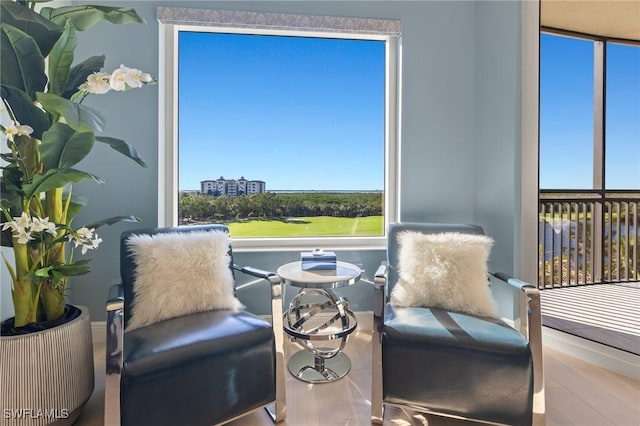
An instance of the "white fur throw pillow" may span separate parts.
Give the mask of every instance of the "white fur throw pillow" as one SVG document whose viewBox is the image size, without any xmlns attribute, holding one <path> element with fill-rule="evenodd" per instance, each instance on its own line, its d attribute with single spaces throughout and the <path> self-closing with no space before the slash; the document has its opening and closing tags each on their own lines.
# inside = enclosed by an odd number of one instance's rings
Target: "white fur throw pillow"
<svg viewBox="0 0 640 426">
<path fill-rule="evenodd" d="M 449 232 L 445 233 L 425 234 L 413 231 L 406 231 L 398 234 L 399 248 L 399 257 L 398 266 L 399 278 L 391 293 L 391 303 L 396 306 L 414 306 L 435 307 L 487 317 L 497 318 L 495 304 L 492 298 L 488 284 L 488 273 L 487 262 L 493 241 L 489 236 Z"/>
<path fill-rule="evenodd" d="M 228 234 L 222 231 L 194 231 L 184 232 L 161 233 L 153 235 L 133 235 L 128 238 L 127 244 L 133 254 L 136 265 L 134 288 L 135 304 L 126 330 L 132 330 L 167 319 L 192 313 L 216 309 L 240 309 L 244 307 L 233 293 L 233 276 L 229 268 L 230 260 L 228 253 L 230 241 Z"/>
</svg>

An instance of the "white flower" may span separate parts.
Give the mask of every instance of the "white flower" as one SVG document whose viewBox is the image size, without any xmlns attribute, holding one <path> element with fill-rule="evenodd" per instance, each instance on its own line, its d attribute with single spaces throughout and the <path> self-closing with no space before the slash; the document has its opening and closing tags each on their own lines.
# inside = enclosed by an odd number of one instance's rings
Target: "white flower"
<svg viewBox="0 0 640 426">
<path fill-rule="evenodd" d="M 90 241 L 85 245 L 84 245 L 82 250 L 82 254 L 85 254 L 88 249 L 92 250 L 98 248 L 99 245 L 102 241 L 103 240 L 96 235 L 95 238 Z"/>
<path fill-rule="evenodd" d="M 13 232 L 16 228 L 16 226 L 15 221 L 7 221 L 9 222 L 5 222 L 2 227 L 2 231 L 4 231 L 8 229 L 11 229 Z"/>
<path fill-rule="evenodd" d="M 90 229 L 86 227 L 82 227 L 77 230 L 76 229 L 77 238 L 78 240 L 85 241 L 91 239 L 93 236 L 94 228 Z"/>
<path fill-rule="evenodd" d="M 25 244 L 29 241 L 35 239 L 31 236 L 31 232 L 26 230 L 27 229 L 20 229 L 14 234 L 14 238 L 16 238 L 18 243 L 21 244 Z"/>
<path fill-rule="evenodd" d="M 17 239 L 18 243 L 25 244 L 29 241 L 34 239 L 32 233 L 46 232 L 54 236 L 58 235 L 55 223 L 49 221 L 48 217 L 42 219 L 38 217 L 31 217 L 24 211 L 20 217 L 14 217 L 12 221 L 5 222 L 2 227 L 2 231 L 11 228 L 13 237 Z"/>
<path fill-rule="evenodd" d="M 11 222 L 15 224 L 15 226 L 13 229 L 14 231 L 18 231 L 26 229 L 31 227 L 32 222 L 31 218 L 24 210 L 20 217 L 14 217 L 14 221 Z"/>
<path fill-rule="evenodd" d="M 109 81 L 111 77 L 110 73 L 98 72 L 94 72 L 87 77 L 87 81 L 79 86 L 80 90 L 95 94 L 103 94 L 108 92 L 111 88 Z"/>
<path fill-rule="evenodd" d="M 123 91 L 129 88 L 138 88 L 142 87 L 143 83 L 148 83 L 152 81 L 151 77 L 148 73 L 144 73 L 140 70 L 132 68 L 129 68 L 121 64 L 119 69 L 115 70 L 112 74 L 110 80 L 111 89 L 118 91 Z"/>
<path fill-rule="evenodd" d="M 49 218 L 47 217 L 43 219 L 34 216 L 31 228 L 32 232 L 40 232 L 44 231 L 56 237 L 57 232 L 55 223 L 49 221 Z"/>
<path fill-rule="evenodd" d="M 86 227 L 82 227 L 75 231 L 73 235 L 71 233 L 67 238 L 74 243 L 74 248 L 81 246 L 81 253 L 84 255 L 88 250 L 92 250 L 98 247 L 102 240 L 94 232 L 94 228 L 90 229 Z"/>
<path fill-rule="evenodd" d="M 119 91 L 123 91 L 127 89 L 126 80 L 125 82 L 126 76 L 126 72 L 122 68 L 125 66 L 121 65 L 121 68 L 113 72 L 110 79 L 110 85 L 113 90 Z"/>
<path fill-rule="evenodd" d="M 13 141 L 15 136 L 29 135 L 33 132 L 33 128 L 27 125 L 21 125 L 18 123 L 9 125 L 5 130 L 5 134 L 7 138 L 11 141 Z"/>
<path fill-rule="evenodd" d="M 14 217 L 12 221 L 5 222 L 2 227 L 3 231 L 10 228 L 12 232 L 12 236 L 16 239 L 18 243 L 25 244 L 29 241 L 34 239 L 31 235 L 31 226 L 32 222 L 30 218 L 25 211 L 20 217 Z"/>
</svg>

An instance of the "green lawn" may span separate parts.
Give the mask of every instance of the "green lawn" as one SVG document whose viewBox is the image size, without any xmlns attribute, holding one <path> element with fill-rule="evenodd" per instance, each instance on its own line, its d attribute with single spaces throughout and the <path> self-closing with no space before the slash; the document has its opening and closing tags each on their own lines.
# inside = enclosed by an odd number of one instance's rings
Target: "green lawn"
<svg viewBox="0 0 640 426">
<path fill-rule="evenodd" d="M 249 237 L 297 237 L 320 236 L 379 236 L 383 234 L 383 216 L 376 216 L 353 218 L 319 216 L 317 217 L 298 217 L 279 220 L 269 219 L 262 219 L 246 220 L 227 223 L 232 237 L 236 238 Z"/>
</svg>

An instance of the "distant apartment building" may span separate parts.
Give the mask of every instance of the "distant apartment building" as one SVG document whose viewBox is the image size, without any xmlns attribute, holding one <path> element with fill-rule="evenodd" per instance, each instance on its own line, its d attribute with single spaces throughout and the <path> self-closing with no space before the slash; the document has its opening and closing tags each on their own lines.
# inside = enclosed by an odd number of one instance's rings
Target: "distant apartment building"
<svg viewBox="0 0 640 426">
<path fill-rule="evenodd" d="M 216 196 L 223 196 L 236 197 L 242 195 L 247 195 L 266 192 L 266 182 L 259 180 L 248 180 L 243 177 L 239 179 L 226 179 L 222 176 L 215 180 L 205 180 L 201 181 L 201 193 Z"/>
</svg>

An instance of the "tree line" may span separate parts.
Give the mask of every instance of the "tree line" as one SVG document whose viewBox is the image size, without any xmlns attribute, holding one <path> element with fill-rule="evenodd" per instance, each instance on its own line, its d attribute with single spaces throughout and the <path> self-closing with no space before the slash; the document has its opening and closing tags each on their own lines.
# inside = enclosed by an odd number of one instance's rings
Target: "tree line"
<svg viewBox="0 0 640 426">
<path fill-rule="evenodd" d="M 319 216 L 350 217 L 380 216 L 383 212 L 383 192 L 351 193 L 268 193 L 245 195 L 235 197 L 206 195 L 198 193 L 179 192 L 179 216 L 183 223 L 202 221 L 225 221 L 258 218 L 309 217 Z"/>
</svg>

